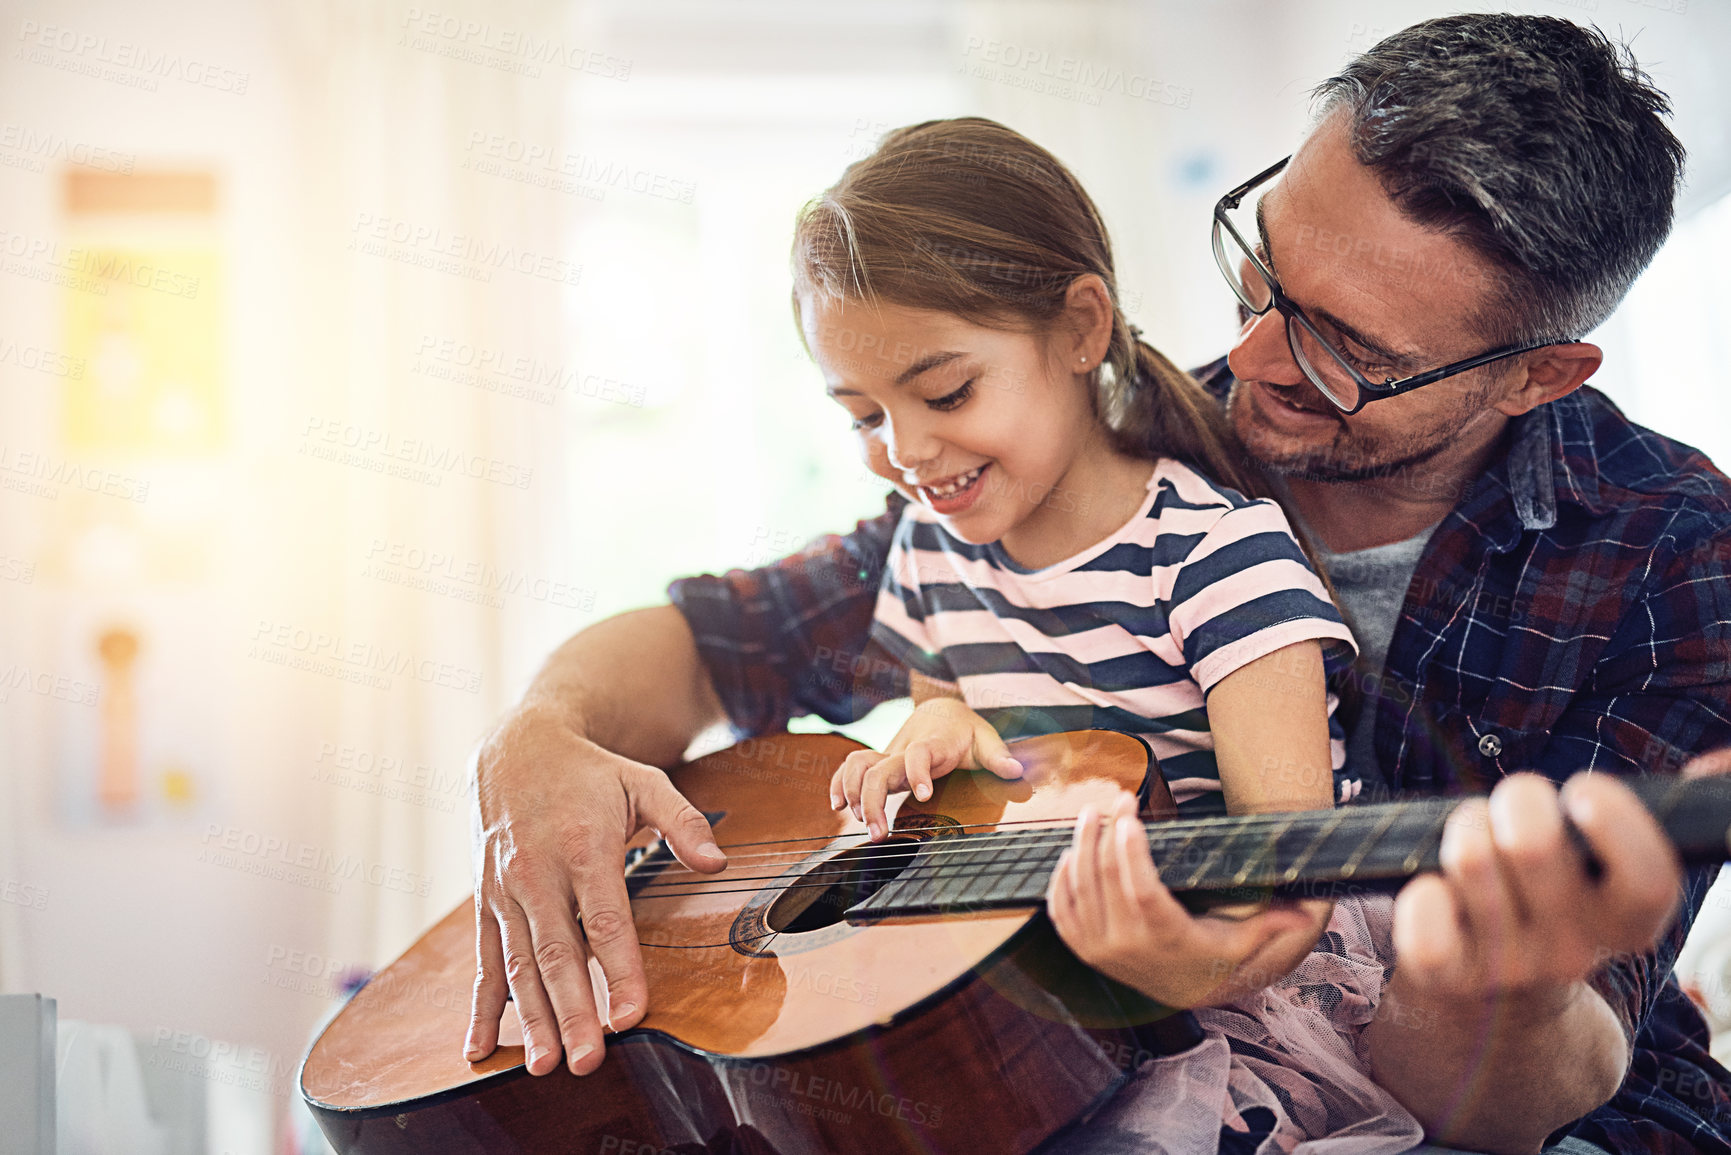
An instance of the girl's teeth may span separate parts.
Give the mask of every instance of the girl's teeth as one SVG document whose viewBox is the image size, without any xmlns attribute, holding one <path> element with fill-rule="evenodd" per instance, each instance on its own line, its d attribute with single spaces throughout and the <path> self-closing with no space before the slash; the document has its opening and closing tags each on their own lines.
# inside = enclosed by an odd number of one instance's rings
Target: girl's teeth
<svg viewBox="0 0 1731 1155">
<path fill-rule="evenodd" d="M 935 486 L 927 487 L 933 495 L 941 498 L 951 496 L 968 487 L 979 475 L 984 466 L 982 466 L 958 477 L 948 484 L 941 487 Z"/>
</svg>

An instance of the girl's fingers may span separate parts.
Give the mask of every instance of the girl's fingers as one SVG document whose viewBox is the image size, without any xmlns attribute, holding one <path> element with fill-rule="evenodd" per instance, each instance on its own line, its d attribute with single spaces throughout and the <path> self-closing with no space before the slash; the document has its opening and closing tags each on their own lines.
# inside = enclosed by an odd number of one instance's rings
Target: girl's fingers
<svg viewBox="0 0 1731 1155">
<path fill-rule="evenodd" d="M 1155 899 L 1165 889 L 1154 866 L 1142 823 L 1135 817 L 1133 799 L 1127 811 L 1123 805 L 1115 809 L 1113 819 L 1113 833 L 1116 850 L 1118 892 L 1127 913 L 1133 917 L 1143 918 L 1144 905 Z"/>
<path fill-rule="evenodd" d="M 876 843 L 887 835 L 886 803 L 893 778 L 895 788 L 899 788 L 904 775 L 905 755 L 895 755 L 883 759 L 865 774 L 862 783 L 859 813 L 870 829 L 870 839 Z"/>
<path fill-rule="evenodd" d="M 1072 850 L 1072 870 L 1076 909 L 1082 926 L 1090 932 L 1098 931 L 1103 925 L 1103 907 L 1100 854 L 1100 824 L 1098 811 L 1090 804 L 1082 807 L 1078 813 Z"/>
<path fill-rule="evenodd" d="M 849 754 L 843 762 L 839 772 L 843 778 L 843 794 L 846 804 L 853 812 L 856 818 L 863 818 L 860 807 L 862 781 L 867 771 L 886 756 L 874 751 L 861 750 Z"/>
<path fill-rule="evenodd" d="M 1129 833 L 1132 827 L 1137 835 L 1141 824 L 1134 822 L 1135 802 L 1133 796 L 1123 795 L 1112 808 L 1100 837 L 1100 864 L 1102 912 L 1108 932 L 1139 932 L 1145 925 L 1132 873 L 1131 861 L 1137 852 L 1147 856 L 1146 845 L 1140 845 Z M 1151 871 L 1151 858 L 1147 863 Z"/>
<path fill-rule="evenodd" d="M 1067 849 L 1062 852 L 1049 882 L 1046 899 L 1049 916 L 1062 937 L 1068 941 L 1072 935 L 1074 924 L 1074 892 L 1069 868 L 1072 860 L 1071 850 Z"/>
<path fill-rule="evenodd" d="M 1011 756 L 1001 735 L 983 721 L 975 726 L 970 756 L 974 767 L 986 770 L 1001 778 L 1010 779 L 1020 778 L 1024 769 L 1019 761 Z"/>
<path fill-rule="evenodd" d="M 903 761 L 903 773 L 916 798 L 923 802 L 932 796 L 933 784 L 933 776 L 931 752 L 928 743 L 923 741 L 912 743 L 905 753 Z"/>
<path fill-rule="evenodd" d="M 829 791 L 830 804 L 833 811 L 840 811 L 847 803 L 844 784 L 844 770 L 839 766 L 832 776 Z"/>
</svg>

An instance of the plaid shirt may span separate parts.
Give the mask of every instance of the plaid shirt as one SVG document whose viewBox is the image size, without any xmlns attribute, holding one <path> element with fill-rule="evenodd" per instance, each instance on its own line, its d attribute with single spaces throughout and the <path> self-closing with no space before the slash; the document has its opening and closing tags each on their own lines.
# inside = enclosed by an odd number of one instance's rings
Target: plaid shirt
<svg viewBox="0 0 1731 1155">
<path fill-rule="evenodd" d="M 1391 794 L 1445 794 L 1487 790 L 1504 774 L 1531 768 L 1559 781 L 1581 769 L 1670 774 L 1695 753 L 1731 743 L 1731 482 L 1698 452 L 1631 423 L 1599 392 L 1585 388 L 1514 421 L 1507 454 L 1465 490 L 1423 551 L 1377 683 L 1343 686 L 1343 709 L 1373 709 L 1376 752 Z M 767 567 L 678 580 L 671 588 L 735 729 L 749 735 L 779 730 L 794 716 L 816 714 L 839 725 L 906 691 L 906 670 L 867 640 L 875 597 L 903 500 L 892 495 L 884 514 Z M 1669 974 L 1716 869 L 1690 871 L 1681 917 L 1653 953 L 1617 960 L 1594 981 L 1634 1041 L 1630 1071 L 1612 1101 L 1561 1131 L 1617 1152 L 1705 1151 L 1731 1155 L 1731 1075 L 1708 1055 L 1706 1024 Z M 1223 398 L 1233 381 L 1223 359 L 1198 373 L 1210 391 Z"/>
</svg>

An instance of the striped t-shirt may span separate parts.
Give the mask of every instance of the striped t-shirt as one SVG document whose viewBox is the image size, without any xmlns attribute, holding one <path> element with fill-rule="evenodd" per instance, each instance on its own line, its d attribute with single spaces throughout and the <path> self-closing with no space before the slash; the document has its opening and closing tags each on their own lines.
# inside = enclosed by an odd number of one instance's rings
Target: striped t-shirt
<svg viewBox="0 0 1731 1155">
<path fill-rule="evenodd" d="M 1207 694 L 1223 677 L 1258 658 L 1305 639 L 1325 640 L 1325 666 L 1331 678 L 1351 663 L 1352 637 L 1276 502 L 1244 498 L 1173 459 L 1156 462 L 1140 509 L 1120 530 L 1074 556 L 1036 571 L 1020 566 L 998 544 L 972 545 L 949 535 L 931 510 L 910 503 L 896 531 L 874 614 L 873 637 L 914 672 L 959 685 L 966 702 L 1008 738 L 1098 727 L 1142 735 L 1149 741 L 1186 815 L 1224 812 L 1206 709 Z M 1326 696 L 1337 801 L 1357 791 L 1343 776 L 1344 744 L 1332 691 Z"/>
</svg>

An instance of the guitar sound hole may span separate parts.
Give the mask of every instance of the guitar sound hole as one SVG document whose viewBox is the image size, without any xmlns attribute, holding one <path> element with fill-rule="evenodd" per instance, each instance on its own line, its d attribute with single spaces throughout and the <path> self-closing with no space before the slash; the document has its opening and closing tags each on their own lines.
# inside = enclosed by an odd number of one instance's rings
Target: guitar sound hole
<svg viewBox="0 0 1731 1155">
<path fill-rule="evenodd" d="M 819 930 L 843 921 L 846 911 L 895 879 L 912 859 L 920 839 L 892 839 L 883 843 L 853 848 L 814 865 L 770 905 L 765 917 L 770 930 L 783 933 L 797 933 Z"/>
</svg>

